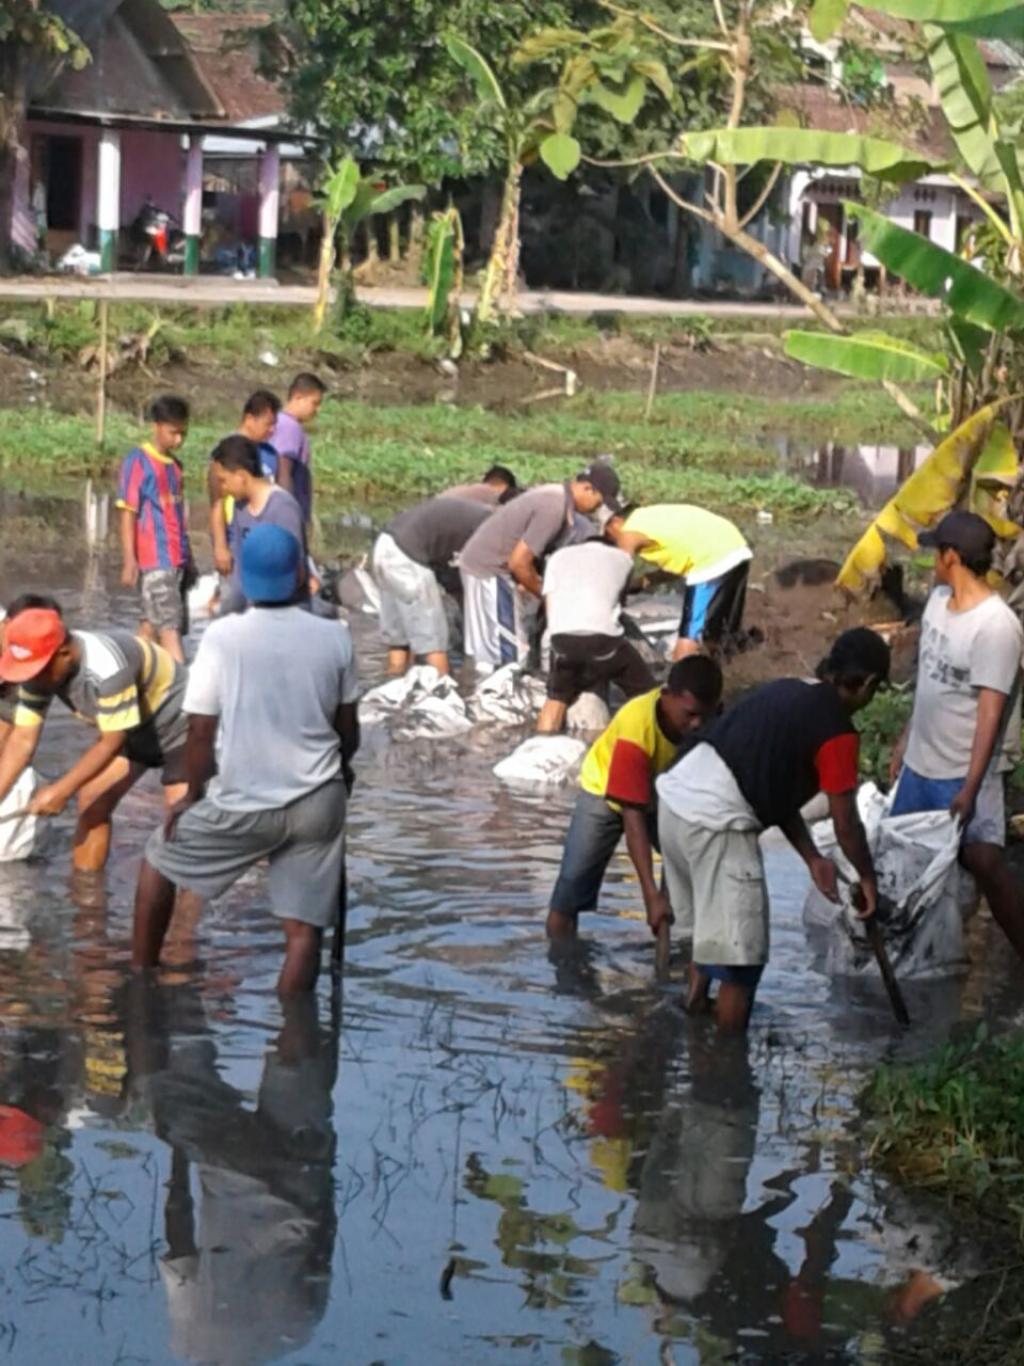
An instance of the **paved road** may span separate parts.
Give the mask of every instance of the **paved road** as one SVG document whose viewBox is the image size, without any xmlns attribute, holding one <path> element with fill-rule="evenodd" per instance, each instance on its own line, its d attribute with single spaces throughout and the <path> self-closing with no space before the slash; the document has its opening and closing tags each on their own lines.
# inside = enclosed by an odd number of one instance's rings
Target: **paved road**
<svg viewBox="0 0 1024 1366">
<path fill-rule="evenodd" d="M 44 300 L 48 298 L 108 300 L 172 305 L 217 306 L 238 303 L 254 305 L 312 306 L 316 294 L 312 287 L 213 277 L 191 278 L 125 274 L 93 279 L 66 277 L 0 279 L 0 301 Z M 519 294 L 518 305 L 524 314 L 551 312 L 586 316 L 599 311 L 641 316 L 698 316 L 773 319 L 801 319 L 811 315 L 798 304 L 687 300 L 528 290 Z M 360 300 L 370 306 L 417 309 L 425 307 L 427 292 L 422 288 L 377 287 L 358 290 Z M 857 311 L 844 305 L 838 312 L 852 316 Z M 465 302 L 472 303 L 472 295 L 467 292 Z"/>
</svg>

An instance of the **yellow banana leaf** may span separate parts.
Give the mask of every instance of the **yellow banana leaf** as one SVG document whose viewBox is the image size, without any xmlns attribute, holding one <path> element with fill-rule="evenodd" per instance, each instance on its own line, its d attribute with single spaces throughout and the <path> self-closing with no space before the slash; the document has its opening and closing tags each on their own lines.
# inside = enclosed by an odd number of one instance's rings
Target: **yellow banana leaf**
<svg viewBox="0 0 1024 1366">
<path fill-rule="evenodd" d="M 969 488 L 973 470 L 990 437 L 1000 403 L 982 408 L 948 436 L 907 480 L 881 511 L 852 550 L 836 580 L 837 586 L 854 596 L 862 594 L 878 577 L 887 559 L 886 537 L 897 540 L 912 550 L 917 549 L 917 534 L 937 523 L 946 512 L 953 508 Z"/>
<path fill-rule="evenodd" d="M 985 448 L 975 466 L 972 477 L 971 509 L 986 519 L 998 537 L 1011 540 L 1021 534 L 1022 528 L 1005 516 L 1006 498 L 1019 473 L 1019 466 L 1016 448 L 1011 432 L 1003 422 L 996 422 Z"/>
</svg>

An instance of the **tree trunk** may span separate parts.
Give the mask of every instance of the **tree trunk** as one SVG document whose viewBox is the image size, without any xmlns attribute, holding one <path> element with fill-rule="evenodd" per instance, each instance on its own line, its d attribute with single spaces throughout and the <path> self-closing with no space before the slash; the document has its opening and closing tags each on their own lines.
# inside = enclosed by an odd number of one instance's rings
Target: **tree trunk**
<svg viewBox="0 0 1024 1366">
<path fill-rule="evenodd" d="M 508 211 L 506 259 L 501 308 L 503 315 L 507 317 L 515 316 L 517 312 L 516 304 L 521 248 L 520 219 L 521 199 L 522 165 L 518 163 L 516 168 L 511 206 Z"/>
<path fill-rule="evenodd" d="M 742 229 L 730 234 L 723 226 L 722 230 L 727 237 L 782 282 L 791 293 L 807 306 L 826 327 L 839 335 L 847 330 L 834 312 L 816 295 L 794 275 L 792 271 L 761 242 Z"/>
<path fill-rule="evenodd" d="M 20 148 L 20 132 L 25 112 L 27 93 L 25 64 L 12 44 L 7 53 L 0 57 L 0 274 L 9 274 L 13 265 L 13 218 L 16 174 Z"/>
<path fill-rule="evenodd" d="M 401 229 L 400 212 L 396 210 L 388 216 L 389 261 L 395 265 L 399 265 L 402 259 L 401 242 Z"/>
<path fill-rule="evenodd" d="M 408 241 L 406 255 L 410 275 L 415 281 L 420 277 L 425 243 L 425 219 L 423 211 L 418 204 L 413 202 L 410 209 Z"/>
<path fill-rule="evenodd" d="M 338 223 L 327 214 L 323 215 L 323 232 L 318 266 L 317 293 L 313 318 L 314 323 L 313 330 L 315 335 L 321 331 L 329 299 L 330 282 L 335 258 L 335 236 Z"/>
<path fill-rule="evenodd" d="M 522 169 L 518 159 L 510 168 L 505 181 L 501 210 L 477 306 L 477 319 L 481 324 L 493 322 L 499 309 L 499 297 L 507 285 L 507 273 L 510 257 L 513 253 L 513 241 L 514 227 L 518 214 L 519 193 Z"/>
</svg>

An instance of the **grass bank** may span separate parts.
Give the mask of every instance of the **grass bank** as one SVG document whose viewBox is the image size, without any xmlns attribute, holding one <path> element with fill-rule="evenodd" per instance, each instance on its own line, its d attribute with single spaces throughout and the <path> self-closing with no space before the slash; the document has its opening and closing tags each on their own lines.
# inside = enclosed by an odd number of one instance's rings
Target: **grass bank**
<svg viewBox="0 0 1024 1366">
<path fill-rule="evenodd" d="M 983 1252 L 984 1273 L 956 1290 L 922 1319 L 905 1352 L 906 1361 L 948 1363 L 952 1366 L 1019 1366 L 1024 1360 L 1024 1034 L 991 1039 L 982 1025 L 972 1039 L 947 1046 L 933 1060 L 912 1066 L 878 1068 L 866 1094 L 872 1162 L 894 1181 L 939 1198 L 954 1210 L 963 1237 Z"/>
<path fill-rule="evenodd" d="M 427 495 L 454 482 L 477 476 L 488 463 L 506 463 L 526 482 L 564 478 L 600 452 L 614 455 L 631 498 L 697 501 L 717 510 L 752 515 L 763 508 L 782 518 L 854 513 L 857 499 L 845 490 L 813 486 L 792 472 L 779 450 L 788 442 L 810 453 L 823 440 L 856 444 L 909 438 L 890 417 L 885 396 L 852 387 L 831 398 L 790 400 L 703 393 L 669 394 L 658 400 L 650 423 L 644 423 L 644 398 L 639 394 L 585 392 L 576 398 L 508 413 L 434 403 L 403 407 L 330 398 L 314 430 L 318 487 L 330 499 L 374 503 Z M 145 428 L 122 412 L 111 413 L 104 453 L 96 451 L 92 416 L 64 414 L 42 407 L 5 410 L 0 428 L 0 466 L 8 473 L 39 477 L 94 475 L 112 467 L 122 451 L 144 435 Z M 197 475 L 215 441 L 232 429 L 236 414 L 219 397 L 214 385 L 205 403 L 198 405 L 184 455 L 187 466 Z"/>
</svg>

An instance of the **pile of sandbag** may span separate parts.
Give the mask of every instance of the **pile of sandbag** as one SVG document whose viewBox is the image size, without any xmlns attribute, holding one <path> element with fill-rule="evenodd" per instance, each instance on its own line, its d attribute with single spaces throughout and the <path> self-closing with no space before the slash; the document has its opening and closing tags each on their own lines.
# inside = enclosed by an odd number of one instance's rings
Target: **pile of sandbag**
<svg viewBox="0 0 1024 1366">
<path fill-rule="evenodd" d="M 454 679 L 427 665 L 414 666 L 406 674 L 367 692 L 360 701 L 360 718 L 364 726 L 385 726 L 393 736 L 404 738 L 441 738 L 464 733 L 476 725 L 517 726 L 533 722 L 547 695 L 543 681 L 524 672 L 517 664 L 500 668 L 484 680 L 467 700 L 462 697 Z M 567 724 L 570 730 L 590 731 L 603 729 L 609 718 L 608 709 L 598 697 L 585 693 L 568 713 Z"/>
<path fill-rule="evenodd" d="M 967 964 L 963 930 L 965 921 L 978 905 L 975 884 L 958 863 L 960 832 L 957 822 L 944 811 L 889 816 L 889 801 L 874 784 L 865 784 L 858 794 L 858 806 L 875 862 L 881 899 L 888 914 L 879 920 L 892 965 L 900 977 L 935 978 L 958 974 Z M 805 925 L 826 932 L 825 968 L 831 976 L 855 976 L 876 971 L 873 956 L 862 925 L 848 902 L 837 908 L 812 887 L 804 911 Z M 854 884 L 858 878 L 839 848 L 831 821 L 814 826 L 814 841 Z"/>
</svg>

